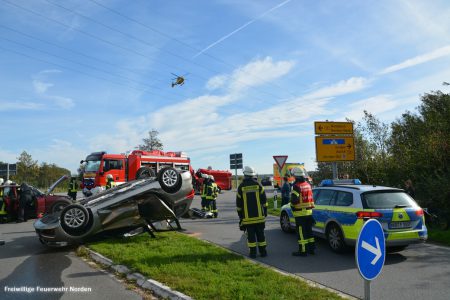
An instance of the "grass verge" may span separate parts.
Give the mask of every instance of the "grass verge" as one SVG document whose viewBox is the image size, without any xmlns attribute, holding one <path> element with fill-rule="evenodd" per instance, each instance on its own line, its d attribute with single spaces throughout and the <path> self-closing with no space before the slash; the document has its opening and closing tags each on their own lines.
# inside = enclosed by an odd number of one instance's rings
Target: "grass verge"
<svg viewBox="0 0 450 300">
<path fill-rule="evenodd" d="M 273 197 L 269 197 L 267 198 L 268 206 L 268 214 L 276 216 L 280 216 L 281 212 L 281 201 L 280 197 L 278 197 L 277 202 L 277 207 L 275 210 L 274 206 L 274 202 Z"/>
<path fill-rule="evenodd" d="M 242 257 L 219 247 L 177 232 L 161 232 L 154 238 L 149 238 L 146 234 L 127 239 L 114 239 L 95 242 L 89 245 L 90 248 L 113 260 L 115 264 L 124 264 L 134 271 L 161 282 L 195 299 L 342 299 L 340 296 L 329 291 L 311 286 L 297 278 L 283 275 L 263 266 L 253 263 Z"/>
<path fill-rule="evenodd" d="M 428 228 L 428 241 L 439 243 L 448 246 L 450 246 L 450 230 L 443 230 L 435 228 Z"/>
</svg>

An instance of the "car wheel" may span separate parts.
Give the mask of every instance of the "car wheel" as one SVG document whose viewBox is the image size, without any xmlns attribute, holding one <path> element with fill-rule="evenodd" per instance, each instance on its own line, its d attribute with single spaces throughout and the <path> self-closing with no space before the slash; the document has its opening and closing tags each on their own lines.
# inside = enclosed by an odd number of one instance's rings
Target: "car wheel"
<svg viewBox="0 0 450 300">
<path fill-rule="evenodd" d="M 161 187 L 165 192 L 170 193 L 174 193 L 178 191 L 181 187 L 182 183 L 181 175 L 179 173 L 175 168 L 170 167 L 166 167 L 166 168 L 161 169 L 159 173 L 158 174 L 158 180 Z"/>
<path fill-rule="evenodd" d="M 336 252 L 340 253 L 344 252 L 344 251 L 346 247 L 343 235 L 341 230 L 336 224 L 332 224 L 328 227 L 326 236 L 327 236 L 328 243 L 331 249 Z"/>
<path fill-rule="evenodd" d="M 87 210 L 84 206 L 77 204 L 72 204 L 65 207 L 61 212 L 60 219 L 61 225 L 65 232 L 71 235 L 77 236 L 83 234 L 87 231 L 86 226 L 89 221 L 89 214 Z"/>
<path fill-rule="evenodd" d="M 286 233 L 290 233 L 293 232 L 293 231 L 290 225 L 290 220 L 288 214 L 284 211 L 282 211 L 280 218 L 280 224 L 282 231 Z"/>
<path fill-rule="evenodd" d="M 48 211 L 49 212 L 53 214 L 53 213 L 60 212 L 67 206 L 71 204 L 70 203 L 66 201 L 58 201 L 51 205 L 51 206 Z"/>
<path fill-rule="evenodd" d="M 143 179 L 148 178 L 155 177 L 155 173 L 154 170 L 146 167 L 143 167 L 138 170 L 136 174 L 136 179 Z"/>
</svg>

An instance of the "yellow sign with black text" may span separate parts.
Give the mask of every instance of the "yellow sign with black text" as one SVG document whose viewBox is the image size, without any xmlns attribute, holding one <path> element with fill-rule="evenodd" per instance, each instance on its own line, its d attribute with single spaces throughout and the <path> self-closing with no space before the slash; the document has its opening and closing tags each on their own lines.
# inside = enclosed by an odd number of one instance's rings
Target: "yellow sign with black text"
<svg viewBox="0 0 450 300">
<path fill-rule="evenodd" d="M 348 161 L 354 161 L 355 157 L 354 138 L 346 136 L 318 136 L 315 138 L 316 144 L 316 157 L 318 162 L 325 162 Z"/>
<path fill-rule="evenodd" d="M 353 123 L 349 122 L 322 122 L 316 121 L 315 123 L 314 121 L 315 130 L 315 134 L 321 135 L 324 134 L 353 134 Z"/>
</svg>

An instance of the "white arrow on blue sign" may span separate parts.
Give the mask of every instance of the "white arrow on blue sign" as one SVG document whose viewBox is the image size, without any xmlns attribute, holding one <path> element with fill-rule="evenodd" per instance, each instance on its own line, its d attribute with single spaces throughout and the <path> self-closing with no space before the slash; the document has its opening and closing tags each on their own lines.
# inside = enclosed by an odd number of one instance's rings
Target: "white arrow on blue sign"
<svg viewBox="0 0 450 300">
<path fill-rule="evenodd" d="M 367 280 L 373 280 L 379 275 L 383 267 L 385 260 L 385 236 L 381 225 L 376 219 L 371 219 L 366 221 L 362 228 L 358 238 L 355 250 L 356 262 L 360 273 L 363 278 Z"/>
</svg>

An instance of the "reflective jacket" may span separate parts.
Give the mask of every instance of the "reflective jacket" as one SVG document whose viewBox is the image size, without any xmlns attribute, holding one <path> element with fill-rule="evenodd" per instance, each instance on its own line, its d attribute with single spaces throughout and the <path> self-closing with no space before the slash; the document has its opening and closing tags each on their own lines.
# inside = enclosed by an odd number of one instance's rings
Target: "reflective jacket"
<svg viewBox="0 0 450 300">
<path fill-rule="evenodd" d="M 69 183 L 69 192 L 77 192 L 77 185 L 75 180 L 71 181 Z"/>
<path fill-rule="evenodd" d="M 236 197 L 236 204 L 237 210 L 239 217 L 242 221 L 241 225 L 249 225 L 253 224 L 264 223 L 267 215 L 267 201 L 265 192 L 263 186 L 253 178 L 244 178 L 244 181 L 239 185 Z"/>
<path fill-rule="evenodd" d="M 106 189 L 109 189 L 116 186 L 116 183 L 112 180 L 108 180 L 106 184 Z"/>
<path fill-rule="evenodd" d="M 206 192 L 205 199 L 210 200 L 214 200 L 217 198 L 218 192 L 218 187 L 216 183 L 214 182 L 208 182 L 205 187 Z"/>
<path fill-rule="evenodd" d="M 290 204 L 294 217 L 298 217 L 312 215 L 312 208 L 314 208 L 312 189 L 309 183 L 305 181 L 304 182 L 296 181 L 294 184 L 291 194 L 291 202 Z"/>
</svg>

